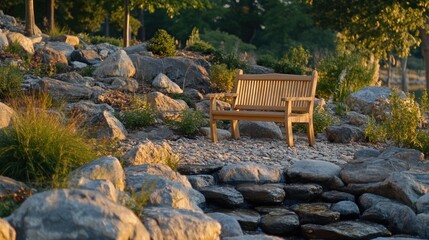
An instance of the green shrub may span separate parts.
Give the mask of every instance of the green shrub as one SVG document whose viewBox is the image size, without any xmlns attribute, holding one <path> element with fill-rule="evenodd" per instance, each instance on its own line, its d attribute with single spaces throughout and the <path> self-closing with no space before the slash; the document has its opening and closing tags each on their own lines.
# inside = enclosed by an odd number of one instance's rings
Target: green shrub
<svg viewBox="0 0 429 240">
<path fill-rule="evenodd" d="M 90 38 L 90 43 L 94 44 L 107 43 L 120 47 L 124 46 L 123 45 L 123 43 L 122 39 L 115 38 L 111 37 L 101 36 L 93 36 L 91 37 Z"/>
<path fill-rule="evenodd" d="M 305 49 L 301 46 L 298 47 L 294 48 L 293 48 L 288 51 L 283 58 L 280 59 L 274 66 L 274 70 L 279 73 L 296 74 L 301 75 L 306 74 L 307 70 L 310 60 L 311 55 L 309 51 Z"/>
<path fill-rule="evenodd" d="M 350 93 L 357 91 L 366 86 L 372 85 L 375 72 L 375 66 L 368 63 L 368 62 L 364 55 L 359 53 L 347 54 L 338 53 L 335 57 L 328 57 L 322 60 L 318 69 L 319 79 L 317 89 L 317 96 L 327 99 L 333 97 L 333 101 L 340 102 L 344 102 L 344 101 Z"/>
<path fill-rule="evenodd" d="M 274 69 L 278 61 L 274 56 L 267 54 L 263 55 L 262 55 L 257 58 L 257 64 L 263 66 L 267 67 L 272 68 Z"/>
<path fill-rule="evenodd" d="M 236 71 L 228 69 L 227 65 L 223 64 L 219 64 L 221 65 L 212 65 L 210 68 L 210 80 L 212 85 L 216 88 L 221 91 L 230 92 L 232 89 L 234 85 L 236 75 Z"/>
<path fill-rule="evenodd" d="M 137 129 L 149 126 L 154 125 L 156 121 L 156 111 L 152 107 L 148 105 L 146 101 L 140 97 L 134 96 L 131 100 L 130 104 L 130 108 L 121 112 L 118 116 L 119 120 L 123 123 L 127 129 Z"/>
<path fill-rule="evenodd" d="M 143 211 L 145 207 L 150 199 L 150 196 L 153 190 L 156 185 L 156 180 L 152 180 L 154 181 L 145 181 L 142 185 L 138 192 L 134 189 L 130 189 L 130 198 L 126 198 L 124 197 L 120 199 L 119 198 L 119 203 L 124 206 L 133 211 L 133 212 L 137 217 L 142 218 L 143 216 Z"/>
<path fill-rule="evenodd" d="M 218 30 L 211 31 L 207 30 L 201 34 L 201 39 L 209 43 L 217 49 L 225 53 L 230 53 L 235 54 L 245 52 L 250 52 L 256 50 L 256 48 L 254 45 L 245 43 L 238 37 L 234 35 Z"/>
<path fill-rule="evenodd" d="M 16 100 L 11 101 L 10 105 L 17 111 L 17 115 L 13 118 L 11 126 L 0 130 L 0 175 L 7 176 L 20 181 L 35 181 L 39 183 L 43 183 L 47 181 L 58 180 L 66 176 L 72 170 L 94 159 L 95 155 L 90 146 L 86 143 L 84 138 L 80 136 L 75 127 L 75 122 L 72 120 L 66 122 L 60 117 L 61 115 L 50 110 L 51 102 L 49 97 L 44 94 L 40 96 L 26 96 Z"/>
<path fill-rule="evenodd" d="M 191 137 L 197 135 L 201 127 L 207 125 L 207 121 L 204 117 L 203 113 L 199 111 L 189 110 L 183 110 L 177 120 L 171 121 L 170 125 L 181 134 L 185 136 Z"/>
<path fill-rule="evenodd" d="M 5 52 L 10 54 L 15 55 L 15 57 L 23 59 L 23 60 L 28 59 L 32 56 L 26 51 L 24 49 L 18 42 L 10 42 L 8 46 L 4 49 Z"/>
<path fill-rule="evenodd" d="M 245 70 L 249 69 L 249 67 L 246 61 L 242 60 L 237 54 L 232 53 L 228 53 L 226 54 L 219 51 L 216 51 L 212 56 L 210 60 L 211 63 L 214 64 L 218 65 L 225 64 L 229 70 L 237 69 L 241 69 L 245 71 Z"/>
<path fill-rule="evenodd" d="M 199 30 L 196 28 L 195 27 L 192 31 L 187 43 L 186 49 L 190 51 L 196 52 L 200 52 L 204 54 L 211 54 L 215 52 L 215 49 L 211 44 L 200 39 Z"/>
<path fill-rule="evenodd" d="M 0 67 L 0 99 L 3 99 L 7 97 L 14 96 L 18 95 L 21 91 L 21 84 L 23 80 L 24 74 L 19 68 L 11 65 L 6 65 L 8 66 L 4 66 Z"/>
<path fill-rule="evenodd" d="M 373 116 L 371 116 L 368 123 L 367 124 L 364 131 L 367 140 L 372 143 L 384 142 L 386 140 L 387 136 L 387 132 L 384 126 L 380 124 L 377 123 Z"/>
<path fill-rule="evenodd" d="M 321 106 L 318 106 L 314 108 L 313 120 L 314 122 L 314 129 L 315 133 L 320 133 L 325 132 L 326 128 L 329 126 L 331 126 L 339 122 L 339 119 L 338 119 L 334 117 L 323 109 Z"/>
<path fill-rule="evenodd" d="M 174 56 L 176 55 L 176 51 L 175 40 L 171 35 L 169 35 L 167 31 L 162 29 L 159 29 L 149 41 L 148 44 L 148 50 L 163 57 Z"/>
<path fill-rule="evenodd" d="M 95 68 L 91 66 L 87 66 L 83 68 L 78 70 L 78 72 L 80 75 L 86 77 L 84 76 L 92 77 L 95 70 Z"/>
</svg>

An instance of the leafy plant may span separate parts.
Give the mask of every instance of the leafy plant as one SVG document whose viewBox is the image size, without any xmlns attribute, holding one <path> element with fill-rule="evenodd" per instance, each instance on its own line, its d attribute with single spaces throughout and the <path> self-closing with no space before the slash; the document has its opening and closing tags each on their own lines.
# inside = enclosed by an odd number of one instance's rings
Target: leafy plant
<svg viewBox="0 0 429 240">
<path fill-rule="evenodd" d="M 121 113 L 117 115 L 120 121 L 124 124 L 126 128 L 131 129 L 136 129 L 146 127 L 155 124 L 156 120 L 156 111 L 150 106 L 141 98 L 134 96 L 131 100 L 130 104 L 130 108 L 121 112 Z"/>
<path fill-rule="evenodd" d="M 95 155 L 90 146 L 85 141 L 77 131 L 73 118 L 67 121 L 61 117 L 60 113 L 53 111 L 49 108 L 52 104 L 51 100 L 47 94 L 42 94 L 37 96 L 33 95 L 21 97 L 10 102 L 10 104 L 17 114 L 13 119 L 11 126 L 0 130 L 0 175 L 7 176 L 17 180 L 43 182 L 64 177 L 73 169 L 95 159 Z"/>
<path fill-rule="evenodd" d="M 371 116 L 368 123 L 367 124 L 364 131 L 365 131 L 365 135 L 368 141 L 374 143 L 382 142 L 386 140 L 387 136 L 387 132 L 384 126 L 380 124 L 378 124 L 373 116 Z"/>
<path fill-rule="evenodd" d="M 247 63 L 239 57 L 239 55 L 232 53 L 226 53 L 226 54 L 219 51 L 215 51 L 215 52 L 210 60 L 211 63 L 214 64 L 218 65 L 225 64 L 229 70 L 240 69 L 245 70 L 249 69 L 249 67 Z"/>
<path fill-rule="evenodd" d="M 274 56 L 267 54 L 263 55 L 262 55 L 257 58 L 257 64 L 263 66 L 267 67 L 272 68 L 274 69 L 278 61 Z"/>
<path fill-rule="evenodd" d="M 207 42 L 200 39 L 199 31 L 197 28 L 193 28 L 193 29 L 187 43 L 186 49 L 190 51 L 199 52 L 203 53 L 204 54 L 210 54 L 214 53 L 215 49 L 211 44 Z"/>
<path fill-rule="evenodd" d="M 21 91 L 21 84 L 23 80 L 24 74 L 18 67 L 10 65 L 5 65 L 7 66 L 1 66 L 0 69 L 0 99 L 4 99 L 4 98 L 18 95 Z"/>
<path fill-rule="evenodd" d="M 81 69 L 78 70 L 78 72 L 80 75 L 86 77 L 84 76 L 92 77 L 93 75 L 94 70 L 95 72 L 95 68 L 91 66 L 86 66 L 88 67 L 85 67 Z"/>
<path fill-rule="evenodd" d="M 302 75 L 306 73 L 307 71 L 307 67 L 308 67 L 311 55 L 309 51 L 305 49 L 301 46 L 298 46 L 300 47 L 292 48 L 286 53 L 284 57 L 279 60 L 274 66 L 274 70 L 279 73 L 296 74 Z"/>
<path fill-rule="evenodd" d="M 196 135 L 201 127 L 207 125 L 207 121 L 204 117 L 204 116 L 203 112 L 186 109 L 188 110 L 183 110 L 180 114 L 177 120 L 172 121 L 170 124 L 175 129 L 181 134 L 191 137 Z"/>
<path fill-rule="evenodd" d="M 24 49 L 18 42 L 14 41 L 13 42 L 9 42 L 9 45 L 3 50 L 7 53 L 11 53 L 9 54 L 15 55 L 16 58 L 20 58 L 24 60 L 25 59 L 29 59 L 31 55 L 26 51 Z"/>
<path fill-rule="evenodd" d="M 228 69 L 227 65 L 223 64 L 219 64 L 221 65 L 212 65 L 210 68 L 210 74 L 211 78 L 210 79 L 211 83 L 213 86 L 221 91 L 230 92 L 232 89 L 234 85 L 236 75 L 236 71 Z"/>
<path fill-rule="evenodd" d="M 324 110 L 325 109 L 320 106 L 318 106 L 314 108 L 314 113 L 313 117 L 314 125 L 314 130 L 316 133 L 320 133 L 325 131 L 328 126 L 331 126 L 339 122 L 339 120 L 340 119 L 336 118 Z"/>
<path fill-rule="evenodd" d="M 234 35 L 223 32 L 219 30 L 212 31 L 208 30 L 204 30 L 206 31 L 201 35 L 201 39 L 209 43 L 217 49 L 218 49 L 224 53 L 230 53 L 235 55 L 242 52 L 248 52 L 256 50 L 256 48 L 254 45 L 245 43 L 238 37 Z"/>
<path fill-rule="evenodd" d="M 176 55 L 176 51 L 175 40 L 166 30 L 160 29 L 159 29 L 149 41 L 148 46 L 148 50 L 163 57 L 174 56 Z"/>
<path fill-rule="evenodd" d="M 22 204 L 26 199 L 32 195 L 32 190 L 21 187 L 19 190 L 14 193 L 6 193 L 5 195 L 1 196 L 0 197 L 0 217 L 6 217 L 8 216 Z"/>
</svg>

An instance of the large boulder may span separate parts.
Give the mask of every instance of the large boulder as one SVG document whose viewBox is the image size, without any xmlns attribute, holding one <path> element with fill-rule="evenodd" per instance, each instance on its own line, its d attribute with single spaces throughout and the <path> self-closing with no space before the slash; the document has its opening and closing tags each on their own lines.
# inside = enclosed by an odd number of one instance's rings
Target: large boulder
<svg viewBox="0 0 429 240">
<path fill-rule="evenodd" d="M 98 78 L 97 80 L 109 85 L 105 86 L 110 89 L 122 91 L 131 92 L 136 92 L 138 89 L 138 83 L 135 79 L 126 77 L 110 77 L 106 78 Z"/>
<path fill-rule="evenodd" d="M 292 166 L 288 168 L 287 173 L 288 177 L 293 180 L 309 182 L 329 183 L 330 182 L 335 181 L 335 178 L 338 178 L 340 173 L 341 169 L 340 167 L 332 163 L 324 161 L 316 160 L 302 160 L 300 161 L 296 161 Z"/>
<path fill-rule="evenodd" d="M 244 136 L 249 136 L 252 138 L 265 138 L 282 140 L 283 138 L 282 133 L 280 127 L 273 122 L 269 122 L 249 121 L 239 121 L 239 126 L 240 134 Z"/>
<path fill-rule="evenodd" d="M 161 164 L 167 159 L 171 159 L 178 158 L 178 155 L 174 153 L 169 144 L 165 142 L 161 144 L 155 144 L 150 141 L 145 141 L 132 148 L 122 156 L 122 160 L 128 165 L 154 164 L 158 163 Z"/>
<path fill-rule="evenodd" d="M 183 90 L 174 82 L 169 79 L 165 74 L 161 73 L 159 74 L 158 74 L 152 82 L 152 86 L 153 86 L 159 89 L 168 93 L 183 93 Z"/>
<path fill-rule="evenodd" d="M 218 173 L 219 181 L 225 183 L 277 183 L 283 181 L 283 172 L 278 168 L 270 166 L 260 164 L 250 163 L 244 164 L 231 164 L 223 167 Z"/>
<path fill-rule="evenodd" d="M 242 236 L 243 234 L 242 230 L 238 222 L 235 218 L 230 216 L 223 213 L 219 213 L 213 212 L 215 213 L 208 213 L 207 215 L 212 218 L 219 222 L 221 225 L 221 236 L 220 234 L 221 239 L 225 238 L 226 237 L 231 237 Z"/>
<path fill-rule="evenodd" d="M 429 214 L 429 193 L 426 193 L 426 194 L 422 196 L 418 199 L 417 199 L 416 203 L 416 207 L 417 213 L 425 213 Z"/>
<path fill-rule="evenodd" d="M 74 47 L 66 43 L 60 42 L 49 42 L 44 46 L 47 48 L 55 49 L 57 51 L 61 52 L 66 58 L 70 58 L 71 55 L 74 50 Z"/>
<path fill-rule="evenodd" d="M 143 222 L 149 231 L 152 239 L 174 240 L 179 239 L 210 240 L 218 240 L 221 233 L 221 225 L 215 220 L 204 214 L 182 209 L 163 208 L 157 207 L 152 207 L 143 209 L 143 215 L 144 217 Z"/>
<path fill-rule="evenodd" d="M 89 81 L 89 79 L 84 77 L 77 72 L 75 71 L 71 71 L 73 72 L 68 72 L 60 74 L 55 75 L 54 77 L 59 80 L 73 84 L 82 84 L 86 86 L 90 86 L 93 85 L 93 82 Z"/>
<path fill-rule="evenodd" d="M 347 105 L 349 106 L 351 110 L 367 115 L 371 115 L 373 112 L 374 105 L 378 99 L 388 99 L 392 91 L 390 88 L 373 86 L 369 86 L 360 90 L 349 95 L 349 96 L 346 100 Z"/>
<path fill-rule="evenodd" d="M 264 232 L 270 234 L 280 235 L 289 234 L 294 232 L 298 230 L 300 225 L 299 218 L 294 212 L 286 210 L 281 211 L 274 211 L 269 213 L 261 218 L 261 227 Z"/>
<path fill-rule="evenodd" d="M 7 219 L 10 224 L 15 228 L 18 240 L 30 239 L 34 240 L 67 239 L 110 239 L 114 240 L 125 239 L 150 239 L 149 233 L 139 219 L 132 211 L 108 199 L 101 194 L 95 191 L 73 189 L 73 190 L 64 189 L 62 190 L 53 190 L 36 194 L 29 198 L 16 210 Z"/>
<path fill-rule="evenodd" d="M 0 239 L 5 240 L 15 240 L 16 238 L 16 234 L 15 229 L 12 228 L 9 223 L 1 218 L 0 219 Z"/>
<path fill-rule="evenodd" d="M 51 36 L 48 41 L 61 42 L 71 45 L 69 46 L 75 46 L 79 44 L 80 42 L 79 38 L 75 36 L 66 34 L 66 35 L 55 36 Z"/>
<path fill-rule="evenodd" d="M 159 92 L 152 92 L 148 94 L 147 95 L 147 102 L 159 112 L 160 116 L 161 117 L 165 119 L 173 118 L 173 119 L 178 117 L 181 111 L 188 109 L 187 105 L 181 102 L 171 98 Z"/>
<path fill-rule="evenodd" d="M 244 203 L 244 199 L 242 194 L 233 187 L 225 186 L 210 186 L 203 188 L 199 189 L 199 190 L 205 197 L 208 202 L 211 202 L 223 207 L 230 208 L 234 208 L 238 207 Z"/>
<path fill-rule="evenodd" d="M 13 43 L 15 42 L 21 46 L 27 53 L 32 54 L 35 52 L 32 40 L 29 38 L 28 38 L 22 34 L 17 32 L 9 32 L 7 35 L 7 36 L 9 43 Z"/>
<path fill-rule="evenodd" d="M 68 61 L 65 55 L 61 52 L 53 48 L 47 47 L 42 47 L 44 48 L 40 48 L 35 52 L 35 56 L 36 56 L 41 59 L 41 61 L 42 63 L 55 66 L 57 64 L 68 65 Z"/>
<path fill-rule="evenodd" d="M 71 184 L 78 185 L 79 180 L 83 177 L 89 179 L 101 179 L 108 180 L 113 183 L 114 186 L 119 190 L 125 190 L 125 176 L 124 171 L 118 159 L 114 157 L 109 156 L 107 157 L 103 157 L 93 161 L 80 167 L 72 172 L 69 176 L 71 180 Z"/>
<path fill-rule="evenodd" d="M 88 190 L 96 191 L 102 194 L 109 199 L 115 202 L 118 202 L 118 195 L 119 195 L 117 190 L 111 181 L 107 180 L 93 180 L 83 177 L 82 177 L 76 182 L 69 182 L 69 187 L 72 188 L 76 188 Z M 75 185 L 72 184 L 77 184 Z"/>
<path fill-rule="evenodd" d="M 14 115 L 16 114 L 14 110 L 5 104 L 1 102 L 0 103 L 0 129 L 3 128 L 8 127 L 11 122 Z"/>
<path fill-rule="evenodd" d="M 327 127 L 326 132 L 327 137 L 330 142 L 341 143 L 347 143 L 364 141 L 365 140 L 365 136 L 364 132 L 361 128 L 351 125 L 347 124 L 344 124 L 336 126 L 331 126 Z"/>
<path fill-rule="evenodd" d="M 84 85 L 78 84 L 73 84 L 54 79 L 45 77 L 38 82 L 39 84 L 38 88 L 41 90 L 47 91 L 52 97 L 55 100 L 65 100 L 69 102 L 73 102 L 84 99 L 90 99 L 93 93 L 92 89 Z"/>
<path fill-rule="evenodd" d="M 131 77 L 135 75 L 136 69 L 127 54 L 124 50 L 119 50 L 111 55 L 100 64 L 94 72 L 94 76 L 98 78 L 115 77 Z"/>
<path fill-rule="evenodd" d="M 91 65 L 93 65 L 101 62 L 101 60 L 102 60 L 100 56 L 95 50 L 89 49 L 79 49 L 73 51 L 70 56 L 72 61 L 77 61 L 85 63 Z"/>
<path fill-rule="evenodd" d="M 252 203 L 261 204 L 277 204 L 283 202 L 285 195 L 285 191 L 283 188 L 283 184 L 263 184 L 263 185 L 248 183 L 243 184 L 239 184 L 236 188 L 243 196 L 246 200 Z"/>
</svg>

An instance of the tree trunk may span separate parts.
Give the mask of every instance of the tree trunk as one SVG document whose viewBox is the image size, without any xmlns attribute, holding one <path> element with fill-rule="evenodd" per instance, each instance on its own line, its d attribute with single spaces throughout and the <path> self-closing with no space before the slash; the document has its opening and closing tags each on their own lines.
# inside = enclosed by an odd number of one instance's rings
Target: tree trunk
<svg viewBox="0 0 429 240">
<path fill-rule="evenodd" d="M 421 45 L 422 55 L 424 60 L 425 68 L 426 89 L 429 93 L 429 35 L 428 33 L 429 27 L 424 28 L 426 29 L 420 29 L 420 34 L 422 42 Z M 427 21 L 427 26 L 429 25 L 429 21 Z"/>
<path fill-rule="evenodd" d="M 54 15 L 55 9 L 55 0 L 49 0 L 49 23 L 48 21 L 49 27 L 49 32 L 53 32 L 55 27 Z"/>
<path fill-rule="evenodd" d="M 139 10 L 138 19 L 141 24 L 140 28 L 138 30 L 138 39 L 143 42 L 144 42 L 146 38 L 145 31 L 144 14 L 144 7 L 142 6 Z"/>
<path fill-rule="evenodd" d="M 124 26 L 123 39 L 123 43 L 124 47 L 128 47 L 130 44 L 130 11 L 129 0 L 125 0 L 125 15 Z"/>
<path fill-rule="evenodd" d="M 392 63 L 393 65 L 392 58 L 393 58 L 392 54 L 389 53 L 388 56 L 388 61 L 387 65 L 388 63 L 387 76 L 387 84 L 388 88 L 391 88 L 392 86 Z"/>
<path fill-rule="evenodd" d="M 105 19 L 105 23 L 103 24 L 105 24 L 104 28 L 105 26 L 104 31 L 105 29 L 104 33 L 106 37 L 110 37 L 110 15 L 108 14 L 106 14 Z"/>
<path fill-rule="evenodd" d="M 405 58 L 401 58 L 401 77 L 402 89 L 404 92 L 408 92 L 408 84 L 407 67 L 407 62 L 408 58 L 407 57 Z"/>
<path fill-rule="evenodd" d="M 30 37 L 34 35 L 35 33 L 35 28 L 34 7 L 33 0 L 26 0 L 25 3 L 25 34 Z"/>
</svg>

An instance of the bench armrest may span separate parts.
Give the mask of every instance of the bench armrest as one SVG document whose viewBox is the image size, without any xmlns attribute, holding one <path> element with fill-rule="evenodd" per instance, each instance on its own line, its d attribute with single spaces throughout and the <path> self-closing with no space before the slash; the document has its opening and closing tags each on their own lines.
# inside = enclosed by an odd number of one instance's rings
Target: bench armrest
<svg viewBox="0 0 429 240">
<path fill-rule="evenodd" d="M 313 101 L 316 99 L 312 97 L 284 97 L 286 98 L 281 98 L 281 101 Z"/>
<path fill-rule="evenodd" d="M 209 93 L 211 94 L 206 94 L 205 97 L 206 98 L 210 99 L 224 97 L 236 97 L 238 96 L 237 93 Z"/>
</svg>

